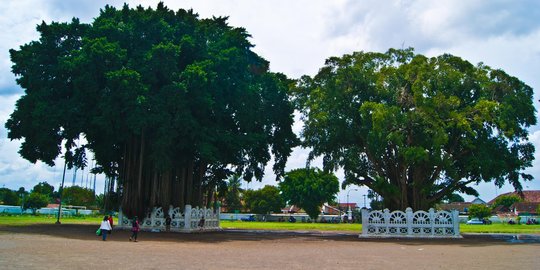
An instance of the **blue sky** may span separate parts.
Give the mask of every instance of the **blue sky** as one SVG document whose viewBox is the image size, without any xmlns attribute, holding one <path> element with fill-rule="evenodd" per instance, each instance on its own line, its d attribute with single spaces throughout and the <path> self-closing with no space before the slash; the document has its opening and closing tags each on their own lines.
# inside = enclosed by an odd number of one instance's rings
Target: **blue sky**
<svg viewBox="0 0 540 270">
<path fill-rule="evenodd" d="M 282 72 L 293 78 L 297 78 L 305 74 L 314 75 L 328 57 L 341 55 L 355 51 L 385 51 L 389 48 L 414 47 L 417 53 L 434 56 L 444 53 L 450 53 L 466 59 L 474 64 L 482 62 L 494 68 L 500 68 L 517 77 L 535 89 L 535 107 L 539 110 L 540 32 L 540 1 L 482 1 L 478 0 L 460 1 L 369 1 L 283 0 L 185 1 L 163 1 L 170 9 L 191 8 L 202 17 L 229 16 L 230 25 L 244 27 L 252 36 L 251 40 L 257 53 L 269 60 L 273 71 Z M 40 163 L 32 164 L 18 156 L 19 141 L 8 141 L 4 124 L 13 110 L 16 101 L 24 91 L 16 85 L 14 76 L 10 71 L 11 64 L 8 51 L 38 38 L 34 27 L 42 21 L 68 21 L 73 17 L 78 17 L 84 22 L 91 22 L 106 3 L 120 7 L 126 2 L 132 7 L 138 5 L 155 7 L 158 1 L 96 1 L 92 0 L 72 1 L 54 0 L 50 1 L 30 0 L 4 1 L 0 13 L 0 148 L 0 186 L 16 189 L 21 186 L 29 189 L 41 181 L 46 181 L 58 188 L 62 175 L 62 162 L 55 168 Z M 478 186 L 481 199 L 490 200 L 497 194 L 513 190 L 509 185 L 497 190 L 491 182 Z M 339 200 L 344 202 L 349 192 L 349 201 L 363 205 L 362 195 L 366 193 L 365 188 L 350 188 L 339 193 Z M 308 151 L 296 148 L 287 165 L 288 170 L 304 166 Z M 265 184 L 275 184 L 269 165 L 267 176 L 262 183 L 253 182 L 243 186 L 257 189 Z M 540 150 L 540 131 L 538 126 L 530 127 L 530 139 Z M 540 179 L 540 156 L 536 154 L 536 160 L 528 172 Z M 540 189 L 540 180 L 524 183 L 524 189 Z M 88 172 L 79 172 L 76 183 L 85 185 Z M 97 184 L 98 191 L 103 189 L 104 177 L 98 177 Z M 67 172 L 66 183 L 71 184 L 74 172 Z M 298 122 L 294 125 L 297 132 L 302 124 Z"/>
</svg>

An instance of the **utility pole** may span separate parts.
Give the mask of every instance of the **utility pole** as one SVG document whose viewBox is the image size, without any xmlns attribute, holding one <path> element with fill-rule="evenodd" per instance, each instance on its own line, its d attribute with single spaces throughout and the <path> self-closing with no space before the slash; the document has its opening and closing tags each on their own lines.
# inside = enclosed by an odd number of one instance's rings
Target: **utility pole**
<svg viewBox="0 0 540 270">
<path fill-rule="evenodd" d="M 364 194 L 363 196 L 364 202 L 364 208 L 366 208 L 366 196 L 368 195 Z"/>
<path fill-rule="evenodd" d="M 349 223 L 352 219 L 352 213 L 349 203 L 349 195 L 350 191 L 355 190 L 353 191 L 358 191 L 358 189 L 350 189 L 349 191 L 348 189 L 347 196 L 347 203 L 348 211 L 347 211 Z"/>
<path fill-rule="evenodd" d="M 64 160 L 65 162 L 63 171 L 63 175 L 61 185 L 59 191 L 59 200 L 60 198 L 59 205 L 57 219 L 56 224 L 61 224 L 60 219 L 61 214 L 62 198 L 64 182 L 65 179 L 66 167 L 67 162 Z"/>
<path fill-rule="evenodd" d="M 75 186 L 76 184 L 76 179 L 77 167 L 74 166 L 74 169 L 72 181 L 72 186 Z"/>
</svg>

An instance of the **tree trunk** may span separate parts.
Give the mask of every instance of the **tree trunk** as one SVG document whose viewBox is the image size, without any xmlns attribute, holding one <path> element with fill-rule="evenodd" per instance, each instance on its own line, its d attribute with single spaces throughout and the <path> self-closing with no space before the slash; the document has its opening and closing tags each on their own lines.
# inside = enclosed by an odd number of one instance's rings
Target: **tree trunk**
<svg viewBox="0 0 540 270">
<path fill-rule="evenodd" d="M 194 166 L 194 162 L 192 159 L 189 163 L 187 170 L 187 175 L 186 179 L 185 192 L 184 191 L 185 197 L 185 203 L 188 204 L 193 205 L 193 186 Z"/>
<path fill-rule="evenodd" d="M 185 206 L 185 191 L 186 179 L 187 169 L 186 171 L 185 167 L 182 167 L 177 170 L 177 171 L 179 179 L 178 180 L 178 188 L 176 189 L 178 198 L 177 199 L 178 203 L 177 206 L 183 209 Z"/>
</svg>

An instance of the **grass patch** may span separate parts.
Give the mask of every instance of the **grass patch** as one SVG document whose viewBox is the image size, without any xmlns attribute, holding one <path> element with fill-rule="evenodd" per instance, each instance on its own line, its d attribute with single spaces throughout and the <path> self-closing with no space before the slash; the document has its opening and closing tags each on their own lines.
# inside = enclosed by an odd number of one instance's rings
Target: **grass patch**
<svg viewBox="0 0 540 270">
<path fill-rule="evenodd" d="M 357 232 L 361 232 L 361 224 L 352 224 L 314 223 L 301 223 L 279 222 L 253 222 L 231 221 L 221 220 L 221 227 L 225 229 L 235 229 L 258 230 L 293 230 L 301 231 L 305 230 L 322 231 L 338 231 Z"/>
<path fill-rule="evenodd" d="M 295 230 L 336 231 L 356 232 L 361 233 L 362 228 L 362 224 L 341 224 L 307 223 L 270 222 L 252 222 L 230 221 L 221 221 L 221 227 L 225 229 L 239 229 L 262 230 Z M 480 225 L 474 225 L 460 224 L 460 233 L 493 233 L 526 234 L 540 234 L 540 225 L 514 225 L 502 224 Z"/>
<path fill-rule="evenodd" d="M 0 226 L 24 226 L 36 224 L 54 224 L 57 220 L 56 216 L 50 215 L 37 215 L 35 216 L 31 215 L 0 215 Z M 63 224 L 100 224 L 103 217 L 101 216 L 75 216 L 67 217 L 61 217 L 60 222 Z"/>
<path fill-rule="evenodd" d="M 540 225 L 527 225 L 523 224 L 517 225 L 518 224 L 513 225 L 498 223 L 488 225 L 476 225 L 460 224 L 460 232 L 463 233 L 507 233 L 530 234 L 540 234 Z"/>
<path fill-rule="evenodd" d="M 221 227 L 225 229 L 254 230 L 279 230 L 302 231 L 340 231 L 354 233 L 361 233 L 362 228 L 362 224 L 343 224 L 321 223 L 303 223 L 299 222 L 295 223 L 283 222 L 247 222 L 222 220 Z M 521 234 L 540 234 L 540 225 L 512 225 L 496 223 L 489 225 L 474 225 L 460 224 L 460 233 L 498 233 Z M 36 216 L 28 215 L 0 215 L 0 226 L 24 226 L 36 224 L 54 224 L 57 220 L 55 216 L 51 215 L 40 215 Z M 77 216 L 67 217 L 61 218 L 62 224 L 100 224 L 103 216 Z"/>
</svg>

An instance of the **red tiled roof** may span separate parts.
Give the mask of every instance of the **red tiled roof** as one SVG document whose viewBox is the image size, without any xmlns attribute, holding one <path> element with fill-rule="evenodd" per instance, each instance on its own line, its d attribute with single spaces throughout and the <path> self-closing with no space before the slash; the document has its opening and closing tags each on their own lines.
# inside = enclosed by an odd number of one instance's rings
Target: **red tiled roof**
<svg viewBox="0 0 540 270">
<path fill-rule="evenodd" d="M 523 195 L 522 200 L 523 198 L 524 202 L 536 202 L 540 203 L 540 190 L 529 190 L 527 191 L 523 191 Z M 490 205 L 494 203 L 496 199 L 502 196 L 514 195 L 521 196 L 516 192 L 509 192 L 500 195 L 488 202 Z"/>
<path fill-rule="evenodd" d="M 281 212 L 292 213 L 296 213 L 300 211 L 302 209 L 300 208 L 295 205 L 290 205 L 292 206 L 285 206 L 287 207 L 280 209 L 283 211 Z"/>
<path fill-rule="evenodd" d="M 443 204 L 439 205 L 439 209 L 447 211 L 452 210 L 457 210 L 460 212 L 465 212 L 465 208 L 469 208 L 470 207 L 472 203 L 468 202 L 453 202 L 455 203 Z"/>
<path fill-rule="evenodd" d="M 497 214 L 506 214 L 512 212 L 510 208 L 503 205 L 499 205 L 493 209 L 492 212 L 496 213 Z"/>
<path fill-rule="evenodd" d="M 358 208 L 357 203 L 339 203 L 339 207 L 342 208 L 348 208 L 350 206 L 352 208 L 357 208 L 357 206 Z"/>
<path fill-rule="evenodd" d="M 514 209 L 519 213 L 523 213 L 536 214 L 538 206 L 540 205 L 540 202 L 519 202 L 515 203 L 509 208 Z"/>
</svg>

